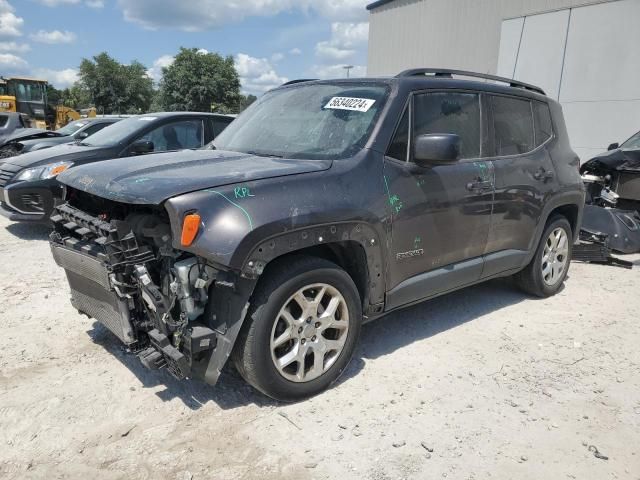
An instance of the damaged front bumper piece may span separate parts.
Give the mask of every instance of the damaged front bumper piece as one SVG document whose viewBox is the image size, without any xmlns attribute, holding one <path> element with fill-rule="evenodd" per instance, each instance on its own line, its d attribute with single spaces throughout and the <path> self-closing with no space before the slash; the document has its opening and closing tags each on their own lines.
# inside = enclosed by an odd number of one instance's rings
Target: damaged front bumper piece
<svg viewBox="0 0 640 480">
<path fill-rule="evenodd" d="M 119 338 L 150 369 L 166 368 L 176 379 L 193 378 L 215 384 L 228 358 L 246 311 L 249 293 L 252 286 L 235 274 L 214 268 L 202 259 L 173 249 L 171 243 L 170 228 L 159 215 L 137 213 L 128 215 L 124 220 L 108 220 L 81 211 L 68 204 L 57 207 L 52 219 L 55 229 L 50 238 L 51 249 L 56 263 L 65 270 L 70 287 L 72 304 L 80 312 L 98 321 Z"/>
</svg>

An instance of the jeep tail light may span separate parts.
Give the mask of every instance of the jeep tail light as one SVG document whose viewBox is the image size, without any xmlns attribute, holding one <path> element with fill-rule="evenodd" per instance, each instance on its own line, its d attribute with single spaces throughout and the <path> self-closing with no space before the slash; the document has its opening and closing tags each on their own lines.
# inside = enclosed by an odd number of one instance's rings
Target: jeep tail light
<svg viewBox="0 0 640 480">
<path fill-rule="evenodd" d="M 196 213 L 191 213 L 184 217 L 181 239 L 181 245 L 185 247 L 189 247 L 193 242 L 199 230 L 201 219 L 200 215 Z"/>
</svg>

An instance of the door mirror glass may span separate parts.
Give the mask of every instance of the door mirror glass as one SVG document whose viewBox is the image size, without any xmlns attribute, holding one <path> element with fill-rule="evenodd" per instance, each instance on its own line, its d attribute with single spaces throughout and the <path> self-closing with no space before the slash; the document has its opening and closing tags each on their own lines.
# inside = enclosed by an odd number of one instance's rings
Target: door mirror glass
<svg viewBox="0 0 640 480">
<path fill-rule="evenodd" d="M 609 151 L 614 150 L 619 148 L 619 143 L 616 142 L 609 145 L 607 150 Z"/>
<path fill-rule="evenodd" d="M 144 140 L 138 140 L 132 144 L 131 149 L 131 153 L 134 155 L 138 155 L 143 154 L 150 153 L 154 151 L 154 143 L 150 141 Z"/>
<path fill-rule="evenodd" d="M 424 134 L 416 137 L 414 149 L 414 161 L 419 165 L 425 166 L 431 164 L 438 164 L 455 163 L 460 157 L 460 148 L 461 144 L 460 137 L 455 134 Z"/>
</svg>

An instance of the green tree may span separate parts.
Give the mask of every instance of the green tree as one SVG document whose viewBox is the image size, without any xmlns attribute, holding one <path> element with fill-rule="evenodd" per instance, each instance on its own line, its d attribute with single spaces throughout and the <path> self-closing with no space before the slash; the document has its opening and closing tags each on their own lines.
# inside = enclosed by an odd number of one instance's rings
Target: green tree
<svg viewBox="0 0 640 480">
<path fill-rule="evenodd" d="M 233 57 L 229 56 L 223 57 L 216 53 L 207 53 L 195 48 L 181 48 L 172 65 L 164 68 L 160 86 L 157 104 L 167 111 L 190 111 L 230 113 L 239 111 L 241 98 L 239 76 L 235 68 Z"/>
<path fill-rule="evenodd" d="M 247 108 L 258 99 L 255 95 L 250 94 L 246 96 L 245 95 L 241 95 L 240 106 L 240 112 L 245 110 Z"/>
<path fill-rule="evenodd" d="M 80 89 L 86 90 L 99 112 L 110 113 L 142 113 L 147 112 L 151 104 L 154 93 L 152 80 L 148 77 L 146 67 L 136 60 L 127 65 L 121 64 L 104 52 L 90 59 L 83 59 L 80 65 L 79 80 L 77 84 Z"/>
</svg>

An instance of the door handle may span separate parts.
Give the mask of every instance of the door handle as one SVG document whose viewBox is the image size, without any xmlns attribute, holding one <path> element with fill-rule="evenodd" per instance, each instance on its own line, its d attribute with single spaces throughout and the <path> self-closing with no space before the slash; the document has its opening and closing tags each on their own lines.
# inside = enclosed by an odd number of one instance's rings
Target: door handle
<svg viewBox="0 0 640 480">
<path fill-rule="evenodd" d="M 494 187 L 491 181 L 484 181 L 480 179 L 477 179 L 473 181 L 466 184 L 466 188 L 470 191 L 477 193 L 479 193 L 483 191 L 490 190 Z"/>
<path fill-rule="evenodd" d="M 545 181 L 553 178 L 554 176 L 554 172 L 549 170 L 550 171 L 548 171 L 541 167 L 540 169 L 533 174 L 534 179 L 541 181 Z"/>
</svg>

